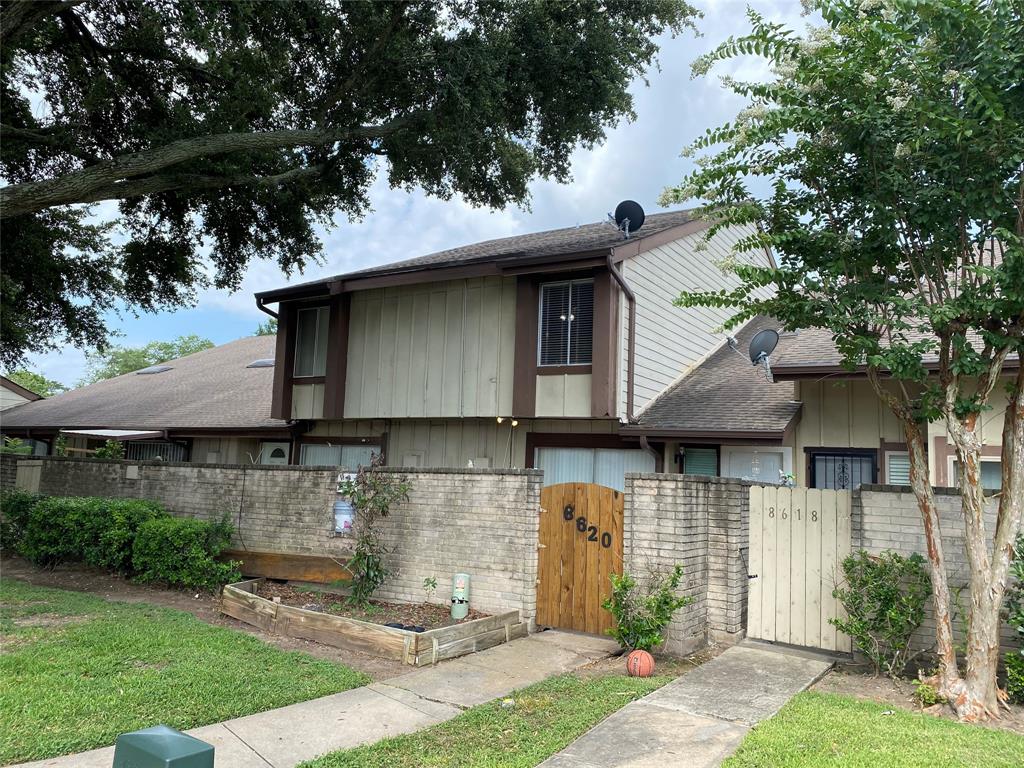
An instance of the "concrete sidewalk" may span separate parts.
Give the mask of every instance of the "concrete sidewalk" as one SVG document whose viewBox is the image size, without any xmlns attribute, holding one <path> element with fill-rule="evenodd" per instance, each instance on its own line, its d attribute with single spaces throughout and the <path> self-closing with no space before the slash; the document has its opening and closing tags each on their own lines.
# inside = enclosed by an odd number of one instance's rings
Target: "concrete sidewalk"
<svg viewBox="0 0 1024 768">
<path fill-rule="evenodd" d="M 465 709 L 506 695 L 514 690 L 558 674 L 565 673 L 614 653 L 619 647 L 610 639 L 557 631 L 548 631 L 365 687 L 188 731 L 188 733 L 215 746 L 216 768 L 288 768 L 328 752 L 376 742 L 384 738 L 413 732 L 452 718 Z M 111 768 L 113 757 L 113 746 L 88 752 L 23 764 L 21 768 Z"/>
<path fill-rule="evenodd" d="M 544 768 L 650 768 L 679 765 L 689 768 L 714 768 L 733 752 L 753 725 L 775 714 L 792 696 L 809 687 L 832 666 L 832 662 L 808 653 L 745 643 L 727 650 L 719 656 L 651 694 L 618 710 L 561 752 L 540 764 Z"/>
</svg>

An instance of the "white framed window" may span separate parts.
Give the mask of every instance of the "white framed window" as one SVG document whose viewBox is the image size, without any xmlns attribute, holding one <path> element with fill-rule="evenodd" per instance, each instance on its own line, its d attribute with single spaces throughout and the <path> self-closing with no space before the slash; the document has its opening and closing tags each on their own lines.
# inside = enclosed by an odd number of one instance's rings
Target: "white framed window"
<svg viewBox="0 0 1024 768">
<path fill-rule="evenodd" d="M 721 476 L 741 479 L 764 484 L 782 484 L 783 475 L 793 474 L 792 449 L 788 447 L 766 446 L 738 446 L 725 445 L 721 446 L 720 471 Z"/>
<path fill-rule="evenodd" d="M 983 457 L 981 459 L 981 480 L 983 491 L 999 491 L 1002 486 L 1002 466 L 1001 457 Z M 949 479 L 948 486 L 959 487 L 959 462 L 952 456 L 948 458 Z"/>
<path fill-rule="evenodd" d="M 326 372 L 326 356 L 328 341 L 329 307 L 315 307 L 298 310 L 296 317 L 296 329 L 294 377 L 305 377 L 324 376 Z"/>
<path fill-rule="evenodd" d="M 893 485 L 910 486 L 910 481 L 909 473 L 910 471 L 910 460 L 908 452 L 892 451 L 885 452 L 885 480 L 886 484 Z"/>
<path fill-rule="evenodd" d="M 590 365 L 592 361 L 594 297 L 594 285 L 591 279 L 544 284 L 540 287 L 538 350 L 538 366 Z"/>
<path fill-rule="evenodd" d="M 354 471 L 361 466 L 370 466 L 372 455 L 380 452 L 380 446 L 373 444 L 342 445 L 329 443 L 303 443 L 300 447 L 299 464 L 309 466 L 335 466 Z"/>
</svg>

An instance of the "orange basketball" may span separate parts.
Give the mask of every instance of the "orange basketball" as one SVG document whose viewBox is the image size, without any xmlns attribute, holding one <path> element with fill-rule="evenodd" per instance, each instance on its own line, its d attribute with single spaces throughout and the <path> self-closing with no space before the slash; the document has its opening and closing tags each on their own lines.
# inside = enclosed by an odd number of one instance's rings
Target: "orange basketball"
<svg viewBox="0 0 1024 768">
<path fill-rule="evenodd" d="M 628 675 L 632 677 L 640 677 L 644 678 L 649 677 L 653 674 L 655 666 L 654 658 L 650 653 L 644 650 L 634 650 L 627 655 L 626 660 L 626 667 Z"/>
</svg>

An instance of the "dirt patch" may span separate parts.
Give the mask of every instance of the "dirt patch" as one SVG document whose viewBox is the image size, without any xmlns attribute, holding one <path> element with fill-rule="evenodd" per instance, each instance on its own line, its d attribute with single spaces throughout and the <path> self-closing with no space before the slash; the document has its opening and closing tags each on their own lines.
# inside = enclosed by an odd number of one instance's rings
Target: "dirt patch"
<svg viewBox="0 0 1024 768">
<path fill-rule="evenodd" d="M 400 662 L 327 646 L 301 639 L 274 635 L 221 614 L 219 610 L 219 598 L 211 594 L 168 589 L 134 583 L 98 570 L 72 565 L 59 566 L 52 571 L 38 568 L 20 558 L 4 557 L 1 565 L 3 575 L 36 585 L 89 593 L 114 602 L 145 603 L 172 608 L 190 613 L 200 620 L 212 625 L 226 627 L 252 635 L 285 651 L 300 651 L 315 657 L 344 664 L 365 674 L 375 681 L 384 680 L 409 672 L 411 668 Z"/>
<path fill-rule="evenodd" d="M 897 682 L 883 676 L 875 677 L 862 671 L 861 667 L 850 665 L 839 665 L 812 686 L 812 690 L 839 694 L 866 701 L 872 701 L 905 710 L 919 712 L 954 721 L 958 719 L 950 707 L 943 703 L 923 709 L 914 698 L 914 685 L 908 679 Z M 1024 735 L 1024 707 L 1012 706 L 1009 712 L 1004 711 L 1001 720 L 984 724 L 985 726 L 1008 731 Z"/>
<path fill-rule="evenodd" d="M 484 618 L 488 615 L 471 609 L 464 620 L 452 620 L 448 606 L 425 603 L 414 604 L 373 601 L 364 609 L 347 605 L 343 595 L 331 590 L 297 586 L 272 582 L 262 582 L 257 592 L 260 597 L 294 607 L 385 625 L 399 625 L 403 628 L 415 631 L 422 631 L 459 624 L 475 619 Z"/>
<path fill-rule="evenodd" d="M 720 653 L 724 648 L 706 648 L 685 657 L 655 656 L 655 676 L 663 676 L 678 677 L 696 668 Z M 573 674 L 583 679 L 591 679 L 625 675 L 625 653 L 601 659 L 579 668 Z"/>
<path fill-rule="evenodd" d="M 24 617 L 13 618 L 12 621 L 16 628 L 58 628 L 83 622 L 88 617 L 62 615 L 51 613 L 41 613 Z"/>
</svg>

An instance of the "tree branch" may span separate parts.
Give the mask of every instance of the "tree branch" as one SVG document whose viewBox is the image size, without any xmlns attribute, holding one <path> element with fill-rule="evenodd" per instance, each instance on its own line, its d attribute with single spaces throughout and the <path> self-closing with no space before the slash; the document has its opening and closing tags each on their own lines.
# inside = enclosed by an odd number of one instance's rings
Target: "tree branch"
<svg viewBox="0 0 1024 768">
<path fill-rule="evenodd" d="M 409 115 L 380 126 L 334 129 L 284 130 L 262 132 L 217 134 L 178 140 L 163 146 L 126 155 L 53 179 L 11 185 L 0 189 L 0 218 L 8 218 L 45 209 L 53 206 L 89 202 L 101 189 L 106 197 L 120 181 L 153 173 L 183 162 L 239 151 L 260 151 L 309 146 L 323 146 L 346 140 L 368 140 L 392 134 L 402 129 L 410 121 Z"/>
<path fill-rule="evenodd" d="M 10 46 L 17 37 L 32 28 L 43 19 L 60 13 L 84 2 L 85 0 L 46 1 L 40 0 L 14 0 L 3 4 L 0 14 L 0 46 Z"/>
</svg>

